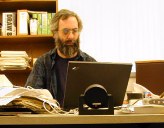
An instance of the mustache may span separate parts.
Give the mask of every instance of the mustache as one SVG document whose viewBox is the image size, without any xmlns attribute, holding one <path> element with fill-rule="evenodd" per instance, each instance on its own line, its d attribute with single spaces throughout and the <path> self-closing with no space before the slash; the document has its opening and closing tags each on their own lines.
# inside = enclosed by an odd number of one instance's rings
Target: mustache
<svg viewBox="0 0 164 128">
<path fill-rule="evenodd" d="M 76 43 L 78 41 L 74 40 L 68 40 L 62 43 L 64 43 L 64 44 L 72 42 L 70 43 Z"/>
</svg>

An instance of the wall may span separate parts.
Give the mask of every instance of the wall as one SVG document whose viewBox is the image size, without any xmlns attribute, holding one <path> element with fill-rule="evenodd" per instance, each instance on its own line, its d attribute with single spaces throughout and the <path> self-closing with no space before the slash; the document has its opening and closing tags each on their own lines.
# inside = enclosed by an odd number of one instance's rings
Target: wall
<svg viewBox="0 0 164 128">
<path fill-rule="evenodd" d="M 97 1 L 93 0 L 59 0 L 59 10 L 62 8 L 66 8 L 74 11 L 78 13 L 83 20 L 84 28 L 81 34 L 81 50 L 85 51 L 94 57 L 99 61 L 111 61 L 128 62 L 133 63 L 133 71 L 135 71 L 135 67 L 134 63 L 136 60 L 151 59 L 164 59 L 164 48 L 163 44 L 164 40 L 164 19 L 163 14 L 164 16 L 164 10 L 163 6 L 164 4 L 164 0 L 101 0 Z"/>
</svg>

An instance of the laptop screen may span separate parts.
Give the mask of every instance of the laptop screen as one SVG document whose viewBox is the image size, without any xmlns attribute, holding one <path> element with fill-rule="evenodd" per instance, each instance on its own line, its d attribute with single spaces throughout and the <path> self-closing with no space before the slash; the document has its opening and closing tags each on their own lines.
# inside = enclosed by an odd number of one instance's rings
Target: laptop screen
<svg viewBox="0 0 164 128">
<path fill-rule="evenodd" d="M 99 62 L 93 62 L 75 61 L 70 61 L 68 65 L 67 74 L 66 88 L 65 92 L 64 105 L 64 109 L 71 109 L 78 108 L 80 95 L 84 93 L 88 86 L 92 85 L 93 84 L 98 84 L 103 86 L 107 91 L 107 93 L 112 95 L 113 96 L 114 106 L 118 106 L 122 105 L 124 98 L 129 79 L 131 71 L 132 65 L 133 64 L 127 63 L 119 63 Z"/>
</svg>

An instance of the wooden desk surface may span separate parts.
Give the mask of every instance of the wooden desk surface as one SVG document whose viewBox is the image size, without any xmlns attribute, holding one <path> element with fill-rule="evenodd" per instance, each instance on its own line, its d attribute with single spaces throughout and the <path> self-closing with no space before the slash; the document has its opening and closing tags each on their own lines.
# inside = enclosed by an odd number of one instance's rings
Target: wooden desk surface
<svg viewBox="0 0 164 128">
<path fill-rule="evenodd" d="M 25 125 L 40 124 L 38 125 L 45 124 L 115 124 L 119 123 L 123 124 L 128 123 L 164 123 L 164 114 L 132 114 L 114 115 L 62 115 L 44 114 L 19 114 L 15 116 L 0 116 L 0 125 Z"/>
</svg>

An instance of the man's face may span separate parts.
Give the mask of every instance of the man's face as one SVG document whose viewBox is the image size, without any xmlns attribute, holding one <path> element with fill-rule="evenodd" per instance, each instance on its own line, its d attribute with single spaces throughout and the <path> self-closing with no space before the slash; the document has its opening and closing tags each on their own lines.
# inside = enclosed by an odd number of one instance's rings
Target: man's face
<svg viewBox="0 0 164 128">
<path fill-rule="evenodd" d="M 60 20 L 59 23 L 59 28 L 58 32 L 55 36 L 55 40 L 57 49 L 67 58 L 69 58 L 74 57 L 75 53 L 77 53 L 79 49 L 79 45 L 80 41 L 79 37 L 78 24 L 77 19 L 74 17 L 69 17 L 68 19 L 64 20 Z"/>
</svg>

